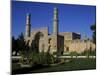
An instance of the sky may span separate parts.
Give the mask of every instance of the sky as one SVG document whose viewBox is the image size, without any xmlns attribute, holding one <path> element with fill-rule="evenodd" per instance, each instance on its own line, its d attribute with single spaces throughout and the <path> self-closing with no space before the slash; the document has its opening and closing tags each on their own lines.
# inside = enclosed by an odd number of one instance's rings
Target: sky
<svg viewBox="0 0 100 75">
<path fill-rule="evenodd" d="M 63 4 L 47 3 L 32 2 L 18 1 L 12 1 L 11 17 L 12 25 L 12 36 L 17 37 L 18 37 L 18 34 L 19 36 L 21 32 L 24 33 L 25 33 L 26 19 L 26 14 L 29 13 L 31 14 L 31 29 L 32 29 L 36 28 L 35 29 L 43 27 L 49 27 L 49 32 L 51 35 L 53 28 L 53 13 L 54 7 L 57 7 L 58 9 L 59 25 L 59 32 L 76 32 L 86 36 L 89 38 L 93 37 L 92 36 L 92 32 L 90 28 L 90 26 L 94 24 L 96 20 L 96 6 L 80 5 Z"/>
</svg>

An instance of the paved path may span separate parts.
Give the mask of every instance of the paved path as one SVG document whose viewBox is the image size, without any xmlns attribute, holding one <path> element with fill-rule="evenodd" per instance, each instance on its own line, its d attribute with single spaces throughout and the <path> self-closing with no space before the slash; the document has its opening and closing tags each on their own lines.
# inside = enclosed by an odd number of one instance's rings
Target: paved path
<svg viewBox="0 0 100 75">
<path fill-rule="evenodd" d="M 57 58 L 96 58 L 96 56 L 60 56 Z M 21 59 L 23 57 L 19 56 L 12 56 L 12 59 Z M 55 55 L 54 57 L 56 57 Z"/>
<path fill-rule="evenodd" d="M 96 56 L 60 56 L 57 58 L 96 58 Z"/>
</svg>

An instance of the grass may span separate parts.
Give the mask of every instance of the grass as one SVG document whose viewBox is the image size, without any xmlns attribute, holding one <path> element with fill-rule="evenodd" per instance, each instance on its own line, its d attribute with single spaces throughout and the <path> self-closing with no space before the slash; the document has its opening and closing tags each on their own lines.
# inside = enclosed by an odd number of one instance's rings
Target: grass
<svg viewBox="0 0 100 75">
<path fill-rule="evenodd" d="M 54 66 L 48 66 L 50 67 L 45 66 L 45 67 L 40 65 L 38 66 L 33 67 L 29 68 L 23 68 L 18 70 L 18 69 L 12 72 L 15 73 L 38 73 L 47 72 L 51 72 L 64 71 L 69 71 L 78 70 L 82 70 L 95 69 L 96 67 L 96 60 L 94 59 L 89 59 L 85 58 L 87 59 L 71 59 L 71 61 L 70 62 L 66 62 L 66 63 Z M 12 67 L 13 67 L 13 66 L 12 65 Z"/>
<path fill-rule="evenodd" d="M 15 63 L 12 63 L 12 70 L 20 69 L 21 68 L 19 64 Z"/>
<path fill-rule="evenodd" d="M 56 66 L 44 68 L 45 69 L 35 70 L 31 72 L 50 72 L 63 71 L 69 71 L 78 70 L 82 70 L 95 69 L 96 68 L 96 64 L 95 59 L 73 59 L 72 61 L 62 64 Z"/>
</svg>

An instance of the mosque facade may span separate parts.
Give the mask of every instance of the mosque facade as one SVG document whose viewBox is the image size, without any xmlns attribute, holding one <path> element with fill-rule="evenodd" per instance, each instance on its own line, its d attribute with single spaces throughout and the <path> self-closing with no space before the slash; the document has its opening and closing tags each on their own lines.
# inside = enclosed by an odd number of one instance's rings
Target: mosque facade
<svg viewBox="0 0 100 75">
<path fill-rule="evenodd" d="M 59 20 L 58 16 L 59 12 L 58 13 L 58 8 L 54 8 L 53 14 L 54 12 L 53 19 L 53 33 L 51 34 L 49 34 L 48 29 L 48 27 L 44 27 L 36 29 L 33 28 L 33 30 L 31 30 L 31 14 L 27 14 L 26 19 L 26 24 L 25 39 L 26 43 L 28 43 L 29 47 L 34 50 L 34 48 L 36 52 L 50 52 L 52 54 L 56 53 L 58 54 L 62 54 L 68 52 L 75 52 L 80 53 L 85 51 L 86 50 L 95 50 L 95 45 L 92 40 L 89 40 L 81 39 L 81 35 L 80 33 L 70 32 L 59 32 Z"/>
</svg>

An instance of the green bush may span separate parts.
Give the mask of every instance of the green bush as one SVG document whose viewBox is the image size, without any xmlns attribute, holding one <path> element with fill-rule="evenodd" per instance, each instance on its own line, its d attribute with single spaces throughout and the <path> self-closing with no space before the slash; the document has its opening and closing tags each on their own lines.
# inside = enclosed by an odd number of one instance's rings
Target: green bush
<svg viewBox="0 0 100 75">
<path fill-rule="evenodd" d="M 33 66 L 34 65 L 35 65 L 42 64 L 40 65 L 47 64 L 48 65 L 54 63 L 55 60 L 54 59 L 53 55 L 52 55 L 49 53 L 43 53 L 45 52 L 38 53 L 31 51 L 27 51 L 29 52 L 21 52 L 22 57 L 21 62 L 21 63 L 25 64 L 29 64 Z"/>
<path fill-rule="evenodd" d="M 72 52 L 68 55 L 75 56 L 80 55 L 76 52 Z"/>
<path fill-rule="evenodd" d="M 85 56 L 83 55 L 88 56 L 94 55 L 95 56 L 96 55 L 96 51 L 94 50 L 85 50 L 85 51 L 81 53 L 73 52 L 69 52 L 71 53 L 67 55 L 74 56 L 82 55 Z"/>
<path fill-rule="evenodd" d="M 79 55 L 88 55 L 86 56 L 92 55 L 96 55 L 96 51 L 94 50 L 95 51 L 88 50 L 83 52 Z"/>
</svg>

